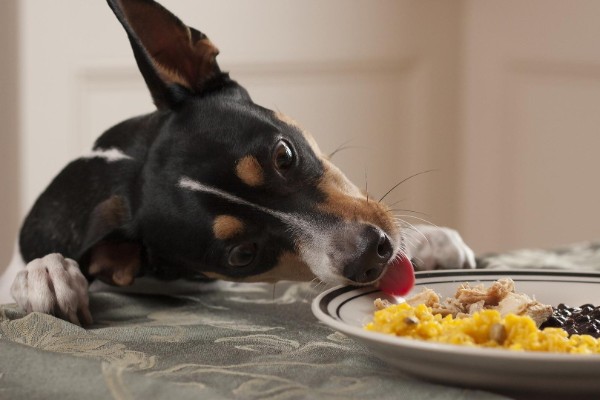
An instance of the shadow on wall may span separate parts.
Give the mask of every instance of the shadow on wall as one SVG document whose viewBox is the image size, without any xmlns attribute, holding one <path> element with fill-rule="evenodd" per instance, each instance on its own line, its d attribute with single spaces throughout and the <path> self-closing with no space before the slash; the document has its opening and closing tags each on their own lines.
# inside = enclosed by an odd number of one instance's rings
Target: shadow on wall
<svg viewBox="0 0 600 400">
<path fill-rule="evenodd" d="M 19 206 L 20 192 L 19 142 L 18 77 L 18 0 L 1 0 L 0 5 L 0 48 L 3 54 L 0 63 L 0 119 L 1 123 L 0 134 L 0 273 L 5 269 L 11 257 L 20 219 L 20 210 Z"/>
</svg>

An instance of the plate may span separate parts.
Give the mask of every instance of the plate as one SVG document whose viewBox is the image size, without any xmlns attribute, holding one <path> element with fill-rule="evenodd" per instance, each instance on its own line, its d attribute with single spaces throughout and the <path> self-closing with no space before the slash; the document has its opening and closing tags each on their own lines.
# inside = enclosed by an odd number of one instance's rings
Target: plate
<svg viewBox="0 0 600 400">
<path fill-rule="evenodd" d="M 418 378 L 451 385 L 503 390 L 567 392 L 571 393 L 600 392 L 600 355 L 583 355 L 511 351 L 502 349 L 478 348 L 436 343 L 398 337 L 364 330 L 363 326 L 372 320 L 374 310 L 373 301 L 377 298 L 383 298 L 395 303 L 401 302 L 402 298 L 389 296 L 374 288 L 345 286 L 333 288 L 320 294 L 312 303 L 312 311 L 320 321 L 366 345 L 374 354 L 401 372 Z M 503 277 L 509 277 L 514 280 L 517 291 L 533 296 L 541 302 L 555 306 L 562 302 L 573 307 L 588 303 L 600 306 L 600 273 L 526 270 L 457 270 L 447 271 L 417 272 L 415 286 L 407 296 L 420 292 L 424 286 L 433 289 L 444 297 L 453 296 L 459 284 L 464 282 L 489 284 Z"/>
</svg>

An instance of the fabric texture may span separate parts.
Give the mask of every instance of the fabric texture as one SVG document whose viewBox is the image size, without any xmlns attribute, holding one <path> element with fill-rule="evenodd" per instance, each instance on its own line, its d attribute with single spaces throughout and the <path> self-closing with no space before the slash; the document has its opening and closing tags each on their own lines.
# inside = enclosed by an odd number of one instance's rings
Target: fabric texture
<svg viewBox="0 0 600 400">
<path fill-rule="evenodd" d="M 450 400 L 507 398 L 499 394 L 434 384 L 400 375 L 356 342 L 318 322 L 311 313 L 310 302 L 324 288 L 313 283 L 245 284 L 213 283 L 190 287 L 183 285 L 178 292 L 169 294 L 136 294 L 108 291 L 91 293 L 90 302 L 94 325 L 85 329 L 51 316 L 37 313 L 26 315 L 13 304 L 0 306 L 0 399 L 295 399 L 429 399 Z M 483 267 L 554 268 L 600 270 L 600 244 L 586 243 L 555 251 L 524 251 L 481 258 L 478 264 Z"/>
</svg>

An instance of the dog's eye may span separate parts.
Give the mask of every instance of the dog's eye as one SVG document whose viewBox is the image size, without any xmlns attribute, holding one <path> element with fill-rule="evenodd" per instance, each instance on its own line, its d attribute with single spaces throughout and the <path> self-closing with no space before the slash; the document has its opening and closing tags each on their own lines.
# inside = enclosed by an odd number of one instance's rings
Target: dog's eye
<svg viewBox="0 0 600 400">
<path fill-rule="evenodd" d="M 274 151 L 273 156 L 273 162 L 275 167 L 279 172 L 284 173 L 288 171 L 295 163 L 295 155 L 290 145 L 285 140 L 280 140 L 277 144 Z"/>
<path fill-rule="evenodd" d="M 231 249 L 229 253 L 228 260 L 229 265 L 235 267 L 243 267 L 247 266 L 252 263 L 256 255 L 257 251 L 257 247 L 255 243 L 248 242 L 237 246 Z"/>
</svg>

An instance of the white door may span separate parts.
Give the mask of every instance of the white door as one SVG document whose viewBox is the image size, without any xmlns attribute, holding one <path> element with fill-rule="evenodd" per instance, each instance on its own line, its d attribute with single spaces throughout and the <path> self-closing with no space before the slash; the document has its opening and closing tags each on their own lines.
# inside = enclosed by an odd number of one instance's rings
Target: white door
<svg viewBox="0 0 600 400">
<path fill-rule="evenodd" d="M 338 146 L 346 144 L 354 148 L 339 153 L 334 160 L 359 186 L 366 186 L 377 198 L 404 177 L 429 169 L 438 169 L 406 183 L 387 198 L 391 202 L 403 199 L 396 207 L 424 212 L 437 223 L 454 223 L 456 203 L 453 180 L 456 172 L 453 139 L 456 134 L 456 87 L 459 8 L 452 2 L 374 1 L 369 0 L 299 1 L 203 1 L 163 0 L 163 4 L 187 23 L 207 34 L 221 50 L 220 65 L 245 86 L 258 104 L 287 113 L 312 132 L 324 151 L 334 151 Z M 153 110 L 153 105 L 136 67 L 125 33 L 105 2 L 73 0 L 21 0 L 22 59 L 23 63 L 21 113 L 23 139 L 22 154 L 23 176 L 22 196 L 24 213 L 51 179 L 70 160 L 88 151 L 94 139 L 105 129 L 125 118 Z"/>
<path fill-rule="evenodd" d="M 476 1 L 466 2 L 464 50 L 465 58 L 463 112 L 464 154 L 462 210 L 463 232 L 469 242 L 479 251 L 494 251 L 530 247 L 553 247 L 573 242 L 600 238 L 600 188 L 598 177 L 600 173 L 600 51 L 600 1 L 578 1 L 542 0 Z"/>
<path fill-rule="evenodd" d="M 308 1 L 208 1 L 164 0 L 164 4 L 187 23 L 207 33 L 221 50 L 220 64 L 249 89 L 256 101 L 294 117 L 314 134 L 326 152 L 346 143 L 354 148 L 337 154 L 334 160 L 359 184 L 377 196 L 405 177 L 430 169 L 437 171 L 415 177 L 388 197 L 390 203 L 401 201 L 394 207 L 426 212 L 425 219 L 459 228 L 477 252 L 554 245 L 600 237 L 599 191 L 597 182 L 600 115 L 600 23 L 600 2 L 587 0 L 429 1 L 354 0 Z M 48 182 L 68 161 L 88 151 L 93 140 L 105 129 L 124 118 L 153 109 L 121 27 L 103 1 L 59 0 L 22 0 L 18 2 L 20 56 L 19 95 L 21 144 L 15 147 L 20 157 L 21 217 Z M 0 247 L 0 261 L 8 260 L 11 245 Z"/>
<path fill-rule="evenodd" d="M 334 161 L 360 186 L 368 187 L 369 193 L 378 198 L 396 183 L 413 174 L 432 169 L 437 171 L 421 175 L 402 185 L 385 199 L 397 208 L 427 213 L 426 218 L 440 224 L 457 225 L 455 138 L 457 134 L 457 88 L 460 8 L 458 3 L 442 1 L 423 2 L 379 0 L 280 1 L 163 0 L 163 4 L 188 24 L 206 33 L 221 50 L 219 65 L 247 88 L 258 104 L 284 112 L 298 121 L 314 135 L 324 151 L 331 152 L 345 144 L 352 147 L 336 155 Z M 17 214 L 22 218 L 51 179 L 71 160 L 89 151 L 93 142 L 105 129 L 126 118 L 154 110 L 150 97 L 138 72 L 125 33 L 104 1 L 58 0 L 18 0 L 19 35 L 12 38 L 20 46 L 19 97 L 20 146 L 13 146 L 20 159 L 20 206 Z M 6 265 L 10 257 L 11 243 L 0 248 L 0 265 Z M 15 234 L 16 222 L 12 209 L 13 223 L 2 227 L 4 239 Z"/>
</svg>

